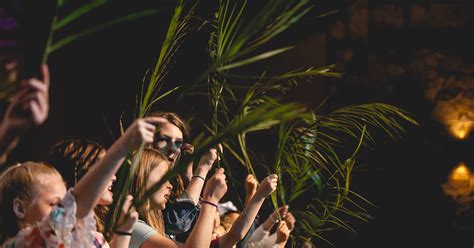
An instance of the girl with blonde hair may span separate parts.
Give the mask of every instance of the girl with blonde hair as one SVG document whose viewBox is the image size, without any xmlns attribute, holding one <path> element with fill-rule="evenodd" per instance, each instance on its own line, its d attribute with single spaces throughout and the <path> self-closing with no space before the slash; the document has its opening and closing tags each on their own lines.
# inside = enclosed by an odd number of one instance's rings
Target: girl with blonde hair
<svg viewBox="0 0 474 248">
<path fill-rule="evenodd" d="M 58 172 L 49 165 L 42 163 L 28 162 L 8 168 L 0 177 L 0 223 L 0 242 L 6 247 L 101 247 L 94 243 L 96 229 L 94 220 L 92 216 L 92 211 L 109 184 L 109 181 L 123 163 L 130 149 L 135 149 L 144 143 L 152 143 L 156 125 L 163 119 L 155 117 L 142 119 L 136 120 L 127 130 L 111 147 L 104 157 L 76 184 L 74 188 L 67 191 L 62 178 Z M 130 237 L 124 236 L 121 243 L 127 243 Z"/>
</svg>

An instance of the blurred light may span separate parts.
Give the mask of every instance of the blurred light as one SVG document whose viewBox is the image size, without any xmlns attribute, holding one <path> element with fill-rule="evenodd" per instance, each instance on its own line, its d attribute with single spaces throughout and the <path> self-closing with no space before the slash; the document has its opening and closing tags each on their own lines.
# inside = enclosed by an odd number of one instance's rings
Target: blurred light
<svg viewBox="0 0 474 248">
<path fill-rule="evenodd" d="M 442 185 L 445 194 L 450 196 L 454 198 L 463 197 L 469 196 L 474 190 L 474 175 L 469 168 L 464 162 L 460 162 L 457 167 L 452 170 L 449 175 L 446 183 Z"/>
<path fill-rule="evenodd" d="M 474 123 L 465 115 L 463 114 L 459 119 L 459 120 L 451 124 L 450 128 L 449 128 L 452 135 L 457 138 L 462 140 L 466 138 L 474 127 Z"/>
</svg>

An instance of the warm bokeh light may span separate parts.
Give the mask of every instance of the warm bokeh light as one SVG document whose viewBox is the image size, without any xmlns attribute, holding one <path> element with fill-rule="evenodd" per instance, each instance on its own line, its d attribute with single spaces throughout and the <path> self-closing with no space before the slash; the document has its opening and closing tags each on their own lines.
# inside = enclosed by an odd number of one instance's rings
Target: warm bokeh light
<svg viewBox="0 0 474 248">
<path fill-rule="evenodd" d="M 470 182 L 469 181 L 471 175 L 471 172 L 469 168 L 465 165 L 466 164 L 462 162 L 455 168 L 454 168 L 450 175 L 450 179 L 454 181 Z"/>
<path fill-rule="evenodd" d="M 474 191 L 474 175 L 469 168 L 464 162 L 460 162 L 449 174 L 448 179 L 446 183 L 442 185 L 444 192 L 448 195 L 454 198 L 471 195 L 469 194 Z"/>
<path fill-rule="evenodd" d="M 458 121 L 451 124 L 450 129 L 451 134 L 455 137 L 461 140 L 467 138 L 470 133 L 474 127 L 474 122 L 470 120 L 465 116 L 462 116 Z"/>
</svg>

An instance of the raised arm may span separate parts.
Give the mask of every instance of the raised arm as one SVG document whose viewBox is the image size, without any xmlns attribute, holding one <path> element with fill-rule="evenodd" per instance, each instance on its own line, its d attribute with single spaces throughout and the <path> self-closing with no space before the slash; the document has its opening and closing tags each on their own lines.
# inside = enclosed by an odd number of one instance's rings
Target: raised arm
<svg viewBox="0 0 474 248">
<path fill-rule="evenodd" d="M 143 242 L 140 248 L 144 248 L 167 247 L 167 248 L 184 247 L 188 248 L 191 247 L 201 248 L 210 246 L 215 217 L 217 210 L 217 204 L 227 191 L 227 186 L 225 180 L 224 169 L 220 168 L 215 172 L 214 176 L 209 179 L 204 189 L 203 197 L 205 202 L 202 202 L 201 209 L 196 224 L 195 224 L 191 233 L 184 244 L 177 242 L 157 233 L 152 236 Z"/>
<path fill-rule="evenodd" d="M 201 209 L 196 224 L 193 229 L 186 241 L 185 247 L 209 247 L 211 240 L 214 226 L 214 222 L 217 211 L 217 204 L 227 191 L 227 185 L 225 179 L 224 168 L 218 168 L 211 179 L 207 183 L 204 189 L 203 196 L 203 200 L 201 203 Z"/>
<path fill-rule="evenodd" d="M 278 222 L 278 218 L 275 212 L 271 213 L 262 225 L 263 230 L 267 232 L 269 232 L 274 225 L 275 224 Z M 288 205 L 287 205 L 280 207 L 278 210 L 282 218 L 285 218 L 288 213 Z"/>
<path fill-rule="evenodd" d="M 120 224 L 116 228 L 115 233 L 114 231 L 113 237 L 110 243 L 110 248 L 128 248 L 130 244 L 131 236 L 126 233 L 132 233 L 134 226 L 138 219 L 138 213 L 134 207 L 131 207 L 133 198 L 131 195 L 128 195 L 122 207 L 120 217 L 117 223 Z"/>
<path fill-rule="evenodd" d="M 189 184 L 186 189 L 188 196 L 197 204 L 199 201 L 200 196 L 204 185 L 205 179 L 214 162 L 218 159 L 217 149 L 213 148 L 201 157 L 197 166 L 195 170 L 193 171 L 193 175 L 190 180 Z M 219 148 L 222 152 L 222 145 L 218 145 Z"/>
<path fill-rule="evenodd" d="M 42 75 L 42 79 L 33 78 L 22 81 L 19 89 L 7 109 L 0 127 L 0 163 L 3 163 L 11 152 L 17 145 L 24 134 L 30 128 L 42 125 L 46 120 L 48 116 L 49 106 L 49 87 L 50 81 L 48 68 L 46 65 L 42 65 L 41 71 Z"/>
<path fill-rule="evenodd" d="M 231 247 L 237 243 L 244 238 L 251 226 L 263 203 L 266 197 L 268 196 L 276 189 L 278 176 L 273 174 L 263 179 L 257 191 L 248 204 L 236 220 L 229 231 L 219 239 L 219 243 L 220 247 Z"/>
<path fill-rule="evenodd" d="M 138 148 L 142 143 L 152 143 L 155 131 L 155 126 L 165 121 L 162 117 L 148 117 L 143 119 L 137 119 L 126 131 L 109 149 L 104 157 L 95 165 L 86 174 L 76 185 L 73 192 L 76 199 L 77 209 L 77 218 L 83 218 L 93 209 L 101 196 L 108 186 L 109 181 L 123 163 L 129 151 Z"/>
<path fill-rule="evenodd" d="M 257 190 L 258 184 L 258 182 L 252 174 L 248 174 L 245 180 L 245 189 L 246 193 L 245 200 L 245 206 L 247 206 L 250 201 L 253 197 Z"/>
</svg>

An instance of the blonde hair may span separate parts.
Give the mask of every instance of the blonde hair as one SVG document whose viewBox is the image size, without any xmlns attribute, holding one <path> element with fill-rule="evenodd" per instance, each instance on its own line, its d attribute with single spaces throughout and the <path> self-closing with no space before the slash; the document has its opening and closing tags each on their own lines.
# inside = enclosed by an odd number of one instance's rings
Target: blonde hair
<svg viewBox="0 0 474 248">
<path fill-rule="evenodd" d="M 163 162 L 169 164 L 165 157 L 159 152 L 151 148 L 145 148 L 142 154 L 137 170 L 135 174 L 134 181 L 132 188 L 132 194 L 135 199 L 143 199 L 145 193 L 147 189 L 145 185 L 152 170 L 159 166 Z M 160 209 L 152 209 L 149 197 L 146 201 L 137 211 L 139 214 L 140 218 L 153 228 L 160 234 L 164 235 L 164 222 L 162 213 Z"/>
<path fill-rule="evenodd" d="M 13 210 L 13 203 L 16 198 L 29 202 L 33 200 L 42 186 L 46 186 L 48 182 L 44 180 L 44 176 L 55 176 L 62 178 L 58 171 L 48 164 L 40 162 L 26 162 L 12 166 L 2 173 L 0 177 L 0 243 L 2 243 L 9 238 L 13 237 L 20 231 L 21 223 L 17 218 Z"/>
</svg>

